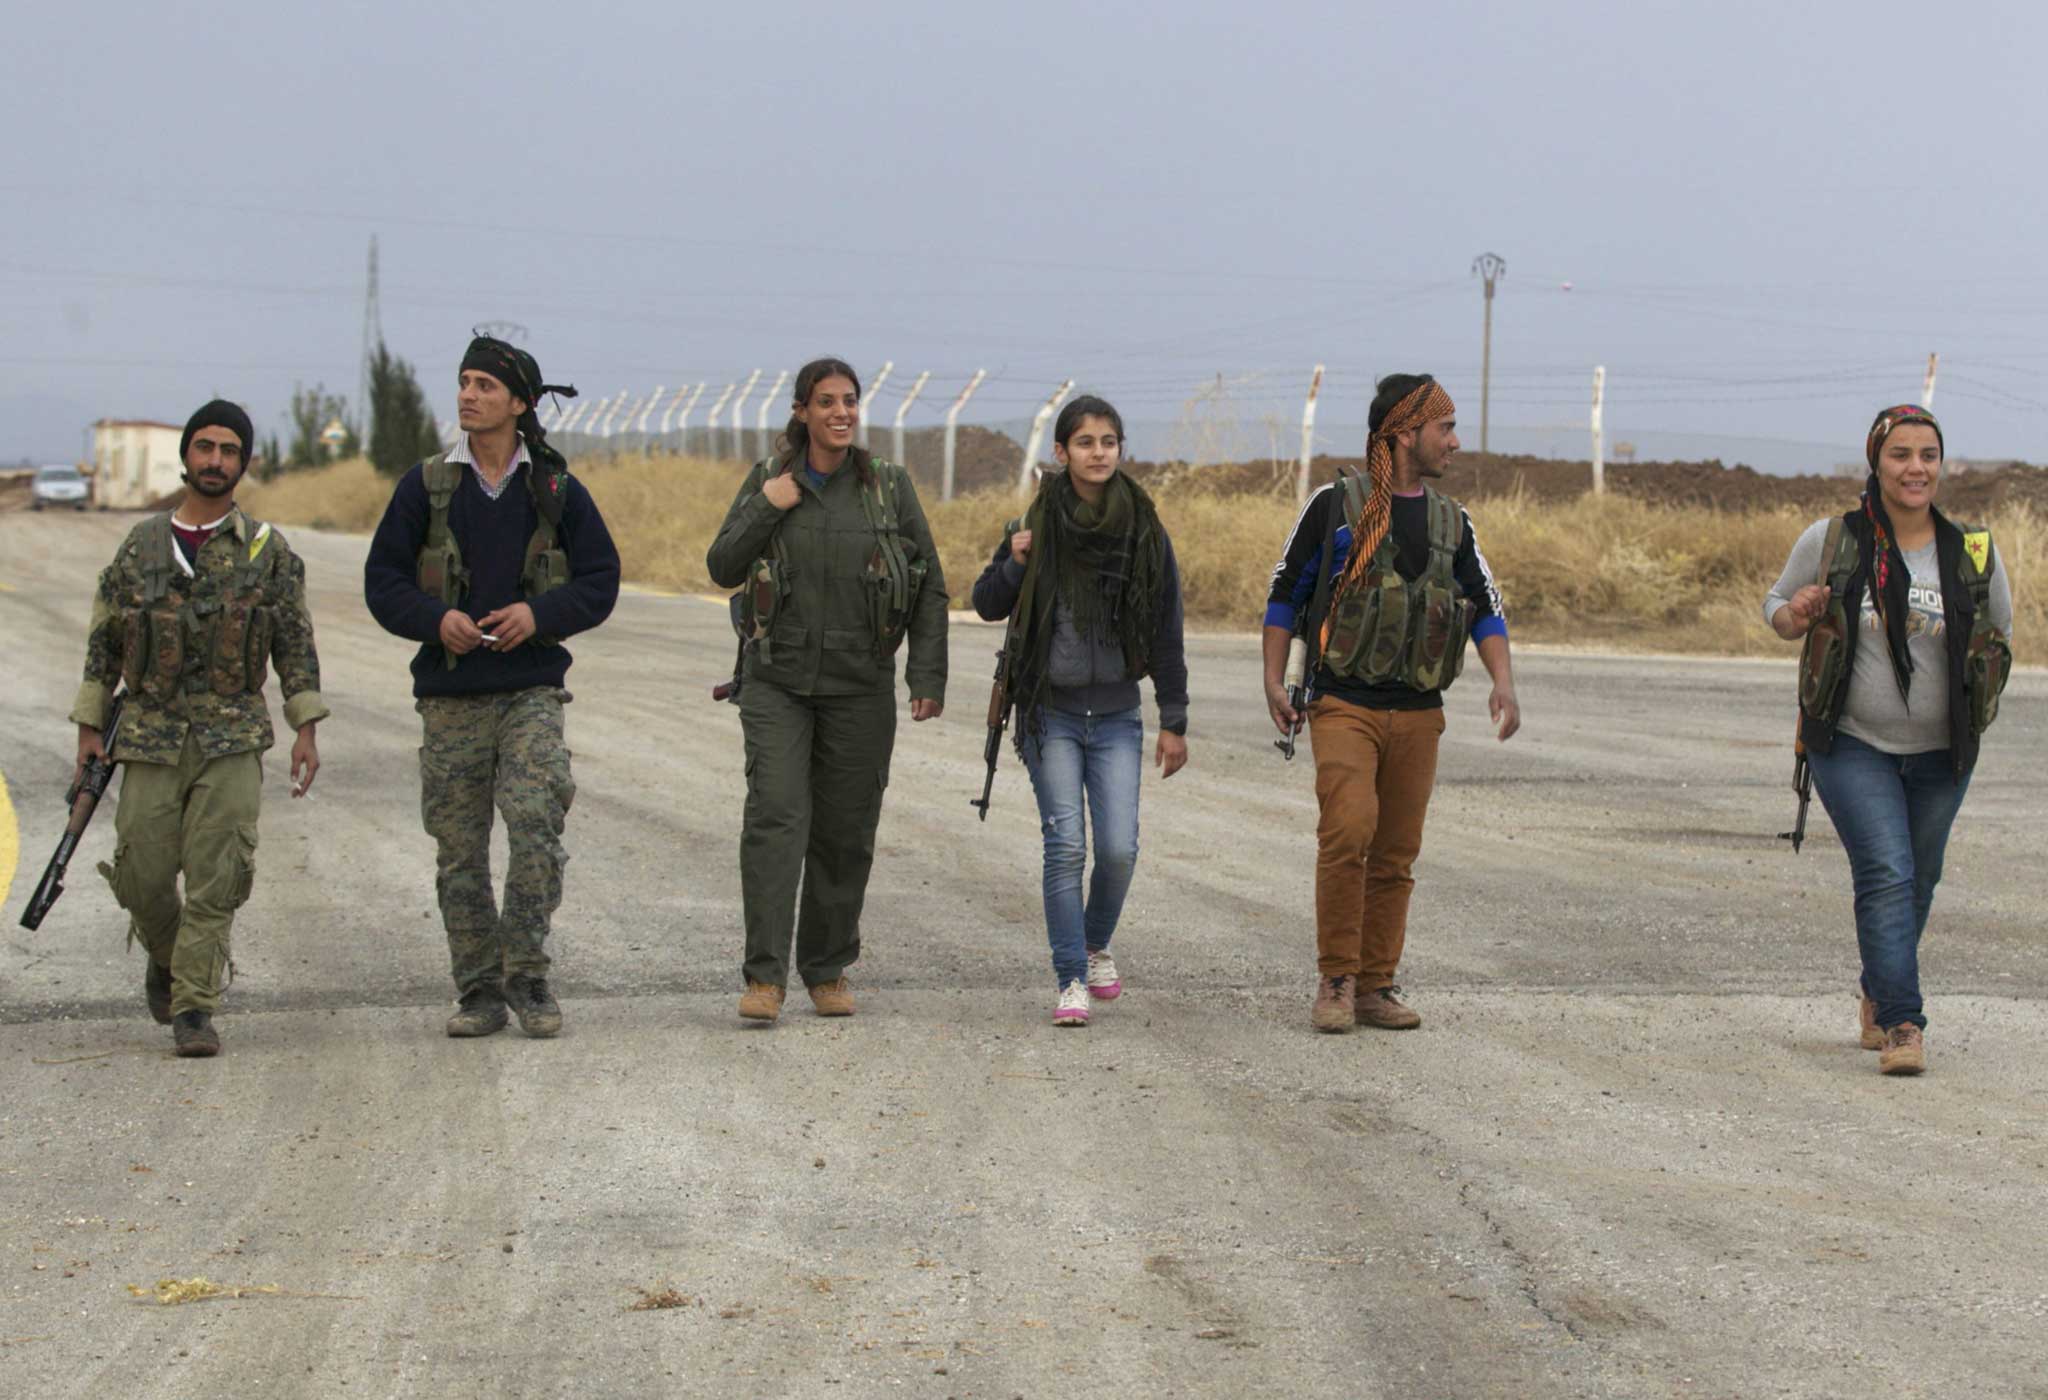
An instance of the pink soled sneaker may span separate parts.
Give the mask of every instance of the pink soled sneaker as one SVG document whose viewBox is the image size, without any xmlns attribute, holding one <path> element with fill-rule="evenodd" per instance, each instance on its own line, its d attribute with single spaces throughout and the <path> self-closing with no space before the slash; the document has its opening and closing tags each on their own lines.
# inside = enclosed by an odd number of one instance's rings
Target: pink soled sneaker
<svg viewBox="0 0 2048 1400">
<path fill-rule="evenodd" d="M 1119 973 L 1108 949 L 1088 951 L 1087 980 L 1087 989 L 1090 996 L 1102 1000 L 1113 1000 L 1120 996 L 1122 988 Z"/>
<path fill-rule="evenodd" d="M 1061 992 L 1053 1016 L 1054 1025 L 1060 1027 L 1086 1027 L 1089 1021 L 1089 990 L 1079 978 L 1069 981 Z"/>
</svg>

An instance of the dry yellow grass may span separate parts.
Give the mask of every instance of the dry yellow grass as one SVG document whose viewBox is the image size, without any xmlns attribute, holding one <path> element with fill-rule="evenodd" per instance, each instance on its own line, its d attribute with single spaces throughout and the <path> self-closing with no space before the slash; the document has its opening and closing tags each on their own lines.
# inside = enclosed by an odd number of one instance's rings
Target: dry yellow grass
<svg viewBox="0 0 2048 1400">
<path fill-rule="evenodd" d="M 1485 551 L 1505 594 L 1517 638 L 1701 654 L 1782 655 L 1789 650 L 1761 621 L 1761 600 L 1809 517 L 1798 511 L 1727 513 L 1611 495 L 1555 504 L 1511 494 L 1469 502 Z M 703 557 L 745 471 L 741 464 L 700 459 L 630 457 L 578 466 L 578 473 L 599 501 L 632 581 L 687 592 L 712 592 Z M 1197 487 L 1167 487 L 1159 506 L 1179 557 L 1189 620 L 1199 626 L 1250 629 L 1261 615 L 1273 561 L 1296 513 L 1289 495 L 1222 495 Z M 362 533 L 374 527 L 392 487 L 364 461 L 351 461 L 246 487 L 241 498 L 253 515 L 283 523 Z M 1021 502 L 1005 491 L 925 504 L 954 604 L 965 608 L 972 585 Z M 2021 662 L 2048 662 L 2048 590 L 2032 574 L 2048 556 L 2048 516 L 2014 505 L 1988 519 L 2015 582 L 2015 629 Z"/>
</svg>

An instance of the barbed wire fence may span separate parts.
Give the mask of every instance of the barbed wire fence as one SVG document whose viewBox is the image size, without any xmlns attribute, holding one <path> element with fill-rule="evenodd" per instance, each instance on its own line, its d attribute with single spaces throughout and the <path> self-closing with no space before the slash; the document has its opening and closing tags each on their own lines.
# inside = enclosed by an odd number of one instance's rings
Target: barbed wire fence
<svg viewBox="0 0 2048 1400">
<path fill-rule="evenodd" d="M 1304 369 L 1221 372 L 1193 382 L 1165 374 L 1121 376 L 1104 390 L 1125 417 L 1129 457 L 1171 466 L 1170 478 L 1228 464 L 1265 465 L 1276 489 L 1306 497 L 1313 461 L 1320 456 L 1363 458 L 1364 408 L 1377 375 L 1319 364 Z M 857 441 L 938 484 L 940 499 L 1006 481 L 1027 492 L 1048 463 L 1051 419 L 1077 388 L 1075 377 L 1038 381 L 1018 371 L 924 369 L 900 377 L 886 360 L 865 385 Z M 1901 366 L 1878 364 L 1763 378 L 1755 371 L 1609 374 L 1605 366 L 1520 368 L 1495 372 L 1490 402 L 1536 421 L 1495 423 L 1490 433 L 1502 453 L 1592 461 L 1594 490 L 1602 489 L 1616 385 L 1626 387 L 1619 404 L 1632 413 L 1678 405 L 1741 404 L 1797 396 L 1872 401 L 1903 388 Z M 770 455 L 787 419 L 792 371 L 754 366 L 745 372 L 547 402 L 541 424 L 573 456 L 586 459 L 634 454 L 692 456 L 747 463 Z M 1836 442 L 1636 427 L 1611 446 L 1617 460 L 1791 461 L 1812 472 L 1834 471 L 1854 450 Z M 1938 362 L 1930 355 L 1919 398 L 1931 406 Z M 1564 408 L 1572 379 L 1584 387 L 1577 412 Z M 1342 384 L 1346 402 L 1333 413 L 1331 386 Z M 963 432 L 972 442 L 963 464 Z"/>
</svg>

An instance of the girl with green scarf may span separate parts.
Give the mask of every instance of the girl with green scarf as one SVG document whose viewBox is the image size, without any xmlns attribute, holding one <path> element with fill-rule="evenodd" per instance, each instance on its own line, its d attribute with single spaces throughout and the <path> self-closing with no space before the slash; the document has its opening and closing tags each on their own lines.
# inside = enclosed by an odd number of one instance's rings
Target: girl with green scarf
<svg viewBox="0 0 2048 1400">
<path fill-rule="evenodd" d="M 1160 715 L 1154 759 L 1163 779 L 1186 764 L 1187 677 L 1180 582 L 1171 543 L 1146 492 L 1121 471 L 1124 428 L 1115 408 L 1096 396 L 1082 396 L 1067 404 L 1056 422 L 1054 456 L 1064 471 L 1047 474 L 1025 516 L 1009 530 L 972 592 L 977 613 L 988 621 L 1013 618 L 1006 640 L 1018 750 L 1032 778 L 1044 835 L 1043 893 L 1058 995 L 1053 1024 L 1075 1028 L 1088 1024 L 1091 1000 L 1114 1001 L 1123 987 L 1109 948 L 1135 868 L 1144 736 L 1139 679 L 1150 674 Z M 1087 826 L 1093 826 L 1095 866 L 1083 897 Z"/>
</svg>

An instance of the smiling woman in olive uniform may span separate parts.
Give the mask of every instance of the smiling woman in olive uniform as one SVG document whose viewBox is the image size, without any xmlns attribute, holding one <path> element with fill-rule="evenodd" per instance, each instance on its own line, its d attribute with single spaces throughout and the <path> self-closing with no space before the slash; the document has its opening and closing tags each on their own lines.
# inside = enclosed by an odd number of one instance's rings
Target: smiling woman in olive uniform
<svg viewBox="0 0 2048 1400">
<path fill-rule="evenodd" d="M 820 1015 L 847 1016 L 855 1010 L 845 971 L 860 955 L 859 924 L 895 733 L 895 653 L 907 638 L 911 719 L 935 719 L 942 711 L 947 668 L 947 591 L 927 524 L 907 471 L 854 445 L 862 389 L 850 365 L 829 357 L 808 363 L 797 376 L 791 416 L 777 453 L 752 467 L 707 554 L 707 571 L 721 587 L 745 587 L 743 623 L 748 637 L 740 693 L 747 789 L 740 849 L 746 945 L 739 1015 L 753 1022 L 774 1022 L 784 1001 L 792 934 L 797 968 Z"/>
</svg>

